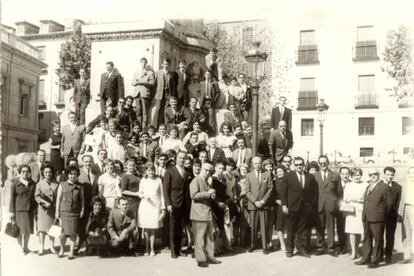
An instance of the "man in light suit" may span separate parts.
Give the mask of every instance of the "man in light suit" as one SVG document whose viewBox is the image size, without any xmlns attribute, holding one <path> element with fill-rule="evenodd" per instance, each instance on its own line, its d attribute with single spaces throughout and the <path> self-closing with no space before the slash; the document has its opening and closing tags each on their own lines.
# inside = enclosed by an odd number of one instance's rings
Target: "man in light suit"
<svg viewBox="0 0 414 276">
<path fill-rule="evenodd" d="M 280 164 L 282 161 L 284 156 L 286 156 L 293 147 L 293 137 L 292 132 L 288 129 L 286 129 L 286 122 L 282 120 L 278 124 L 278 129 L 271 131 L 268 144 L 269 148 L 270 154 L 277 164 Z"/>
<path fill-rule="evenodd" d="M 82 143 L 84 139 L 85 133 L 85 125 L 79 125 L 77 121 L 77 117 L 75 113 L 71 112 L 68 116 L 69 120 L 69 124 L 63 126 L 62 129 L 61 152 L 62 158 L 63 156 L 66 165 L 68 157 L 73 157 L 77 158 L 81 148 Z"/>
<path fill-rule="evenodd" d="M 257 245 L 257 235 L 258 237 L 257 228 L 260 220 L 260 230 L 263 249 L 263 254 L 267 255 L 269 253 L 268 246 L 266 228 L 267 230 L 267 208 L 268 210 L 267 202 L 271 195 L 273 187 L 270 174 L 266 172 L 261 172 L 261 164 L 262 162 L 260 157 L 253 157 L 253 171 L 246 175 L 245 186 L 246 196 L 248 200 L 248 204 L 247 208 L 250 214 L 251 232 L 251 246 L 248 250 L 248 252 L 253 252 Z"/>
<path fill-rule="evenodd" d="M 383 259 L 384 239 L 384 232 L 387 214 L 390 209 L 391 197 L 391 193 L 388 185 L 379 180 L 380 172 L 376 169 L 371 169 L 368 171 L 369 181 L 369 185 L 366 190 L 364 197 L 362 217 L 364 228 L 364 236 L 361 259 L 354 263 L 358 265 L 368 265 L 368 268 L 377 268 L 382 260 Z"/>
<path fill-rule="evenodd" d="M 325 228 L 327 231 L 327 238 L 328 242 L 327 246 L 329 255 L 336 257 L 338 252 L 334 249 L 335 223 L 335 219 L 339 210 L 339 200 L 340 196 L 339 193 L 341 182 L 339 174 L 329 169 L 329 160 L 327 156 L 321 155 L 318 159 L 320 170 L 313 175 L 318 183 L 319 199 L 318 207 L 319 219 L 321 227 L 317 227 L 317 233 L 318 239 L 317 243 L 318 249 L 316 254 L 320 255 L 324 253 Z"/>
<path fill-rule="evenodd" d="M 75 104 L 75 111 L 77 116 L 80 123 L 81 124 L 85 124 L 85 115 L 86 109 L 90 101 L 90 80 L 86 78 L 86 71 L 83 67 L 79 70 L 79 74 L 80 78 L 75 80 L 74 85 L 73 97 Z"/>
<path fill-rule="evenodd" d="M 147 60 L 144 56 L 140 60 L 140 67 L 133 77 L 132 86 L 136 87 L 135 88 L 132 95 L 135 99 L 137 117 L 140 115 L 137 113 L 142 113 L 142 127 L 145 128 L 150 120 L 150 113 L 151 93 L 153 86 L 154 88 L 155 80 L 154 74 L 151 70 L 147 70 Z"/>
<path fill-rule="evenodd" d="M 158 142 L 151 139 L 150 140 L 149 133 L 145 131 L 141 133 L 141 141 L 139 145 L 139 149 L 141 154 L 141 156 L 145 157 L 148 161 L 154 162 L 155 158 L 158 154 L 160 149 L 159 150 Z"/>
<path fill-rule="evenodd" d="M 278 125 L 281 120 L 285 121 L 287 125 L 287 129 L 291 130 L 292 122 L 292 113 L 291 109 L 287 108 L 285 105 L 286 101 L 286 97 L 282 96 L 279 99 L 279 105 L 276 107 L 272 109 L 271 116 L 271 130 L 277 129 Z"/>
<path fill-rule="evenodd" d="M 126 197 L 121 197 L 118 202 L 119 209 L 115 208 L 111 210 L 107 224 L 108 233 L 111 239 L 110 244 L 115 253 L 123 253 L 127 251 L 131 252 L 134 247 L 133 236 L 134 238 L 133 232 L 136 226 L 134 212 L 128 209 L 128 201 Z"/>
<path fill-rule="evenodd" d="M 252 149 L 246 147 L 246 144 L 244 136 L 238 136 L 237 139 L 237 144 L 238 148 L 233 151 L 233 160 L 235 161 L 238 168 L 244 164 L 248 166 L 250 166 L 250 164 L 252 156 Z"/>
<path fill-rule="evenodd" d="M 84 193 L 84 200 L 85 204 L 84 215 L 80 220 L 79 235 L 79 240 L 77 248 L 79 249 L 82 243 L 86 241 L 87 234 L 86 231 L 86 227 L 90 214 L 92 210 L 92 198 L 97 195 L 99 191 L 98 188 L 98 180 L 99 176 L 94 173 L 93 166 L 93 156 L 86 154 L 82 156 L 82 161 L 83 165 L 80 169 L 80 173 L 78 178 L 78 182 L 82 185 Z"/>
<path fill-rule="evenodd" d="M 163 123 L 163 119 L 164 109 L 167 107 L 170 96 L 177 97 L 177 87 L 178 77 L 176 72 L 169 70 L 170 63 L 170 59 L 166 58 L 162 60 L 162 69 L 156 72 L 155 77 L 155 89 L 156 89 L 154 98 L 155 100 L 155 107 L 154 114 L 152 124 L 156 129 L 158 126 L 158 124 Z"/>
<path fill-rule="evenodd" d="M 29 165 L 31 169 L 31 177 L 34 182 L 37 183 L 42 179 L 41 172 L 41 167 L 45 164 L 46 158 L 46 154 L 45 150 L 41 149 L 37 151 L 36 160 L 36 161 L 29 164 Z"/>
<path fill-rule="evenodd" d="M 190 76 L 186 71 L 186 62 L 183 58 L 179 63 L 179 69 L 177 72 L 178 79 L 177 80 L 177 93 L 178 105 L 178 109 L 182 108 L 185 102 L 184 100 L 188 98 L 188 87 L 190 83 Z"/>
<path fill-rule="evenodd" d="M 217 148 L 217 141 L 215 137 L 211 137 L 209 140 L 208 159 L 211 163 L 215 166 L 216 163 L 220 161 L 220 162 L 224 162 L 226 158 L 225 155 L 224 151 L 220 148 Z"/>
<path fill-rule="evenodd" d="M 209 263 L 212 264 L 219 264 L 220 262 L 214 258 L 214 239 L 213 234 L 214 230 L 211 205 L 213 200 L 215 200 L 216 196 L 215 190 L 211 188 L 207 181 L 212 174 L 215 168 L 209 163 L 203 163 L 200 174 L 194 178 L 190 184 L 190 196 L 192 200 L 191 204 L 190 217 L 192 224 L 192 228 L 194 236 L 194 249 L 196 261 L 199 267 L 207 267 Z"/>
<path fill-rule="evenodd" d="M 123 79 L 117 70 L 115 70 L 113 62 L 109 61 L 106 65 L 107 72 L 103 73 L 101 76 L 100 91 L 99 95 L 101 108 L 101 114 L 103 115 L 106 109 L 108 100 L 110 100 L 112 107 L 116 107 L 118 98 L 123 97 L 124 94 Z"/>
</svg>

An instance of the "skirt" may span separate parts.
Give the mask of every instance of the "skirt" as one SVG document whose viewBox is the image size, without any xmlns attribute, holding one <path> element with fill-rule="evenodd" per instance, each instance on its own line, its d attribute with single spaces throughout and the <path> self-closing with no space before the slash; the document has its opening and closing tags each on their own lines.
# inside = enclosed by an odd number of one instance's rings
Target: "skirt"
<svg viewBox="0 0 414 276">
<path fill-rule="evenodd" d="M 16 223 L 20 230 L 20 235 L 28 235 L 33 234 L 34 224 L 34 217 L 32 213 L 25 211 L 17 211 L 15 217 Z"/>
<path fill-rule="evenodd" d="M 65 236 L 73 236 L 78 234 L 79 227 L 80 215 L 78 212 L 74 213 L 68 212 L 61 212 L 61 220 L 62 224 L 63 232 Z"/>
<path fill-rule="evenodd" d="M 50 155 L 50 160 L 54 167 L 56 174 L 56 175 L 60 175 L 64 169 L 64 160 L 61 156 L 61 154 L 60 150 L 52 149 L 51 148 Z"/>
<path fill-rule="evenodd" d="M 282 206 L 278 205 L 277 204 L 276 224 L 276 230 L 279 231 L 285 231 L 286 225 L 286 216 L 283 212 Z"/>
<path fill-rule="evenodd" d="M 158 229 L 163 227 L 163 220 L 160 220 L 159 218 L 162 212 L 162 209 L 158 208 L 146 200 L 142 200 L 139 207 L 138 214 L 138 223 L 139 227 L 146 229 Z"/>
<path fill-rule="evenodd" d="M 37 227 L 37 231 L 42 232 L 47 232 L 53 224 L 54 222 L 54 211 L 52 208 L 46 209 L 40 206 L 39 205 L 38 210 Z"/>
<path fill-rule="evenodd" d="M 361 203 L 357 203 L 353 202 L 352 205 L 355 206 L 355 213 L 353 214 L 347 214 L 346 217 L 345 232 L 351 234 L 358 234 L 363 235 L 364 231 L 364 228 L 362 218 L 362 212 L 363 206 Z"/>
</svg>

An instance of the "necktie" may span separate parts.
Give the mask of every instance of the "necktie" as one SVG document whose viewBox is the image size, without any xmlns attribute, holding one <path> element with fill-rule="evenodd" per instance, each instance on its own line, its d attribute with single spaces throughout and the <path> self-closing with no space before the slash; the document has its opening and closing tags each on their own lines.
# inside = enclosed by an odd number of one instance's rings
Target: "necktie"
<svg viewBox="0 0 414 276">
<path fill-rule="evenodd" d="M 89 183 L 91 183 L 91 180 L 90 169 L 87 170 Z"/>
<path fill-rule="evenodd" d="M 283 119 L 284 111 L 284 107 L 282 106 L 280 107 L 280 111 L 281 121 Z"/>
<path fill-rule="evenodd" d="M 304 187 L 304 185 L 303 174 L 300 174 L 300 182 L 303 189 Z"/>
<path fill-rule="evenodd" d="M 160 147 L 162 147 L 163 143 L 163 141 L 164 137 L 162 136 L 160 136 Z"/>
<path fill-rule="evenodd" d="M 143 147 L 143 154 L 142 154 L 145 158 L 147 154 L 146 151 L 147 146 L 144 142 Z"/>
</svg>

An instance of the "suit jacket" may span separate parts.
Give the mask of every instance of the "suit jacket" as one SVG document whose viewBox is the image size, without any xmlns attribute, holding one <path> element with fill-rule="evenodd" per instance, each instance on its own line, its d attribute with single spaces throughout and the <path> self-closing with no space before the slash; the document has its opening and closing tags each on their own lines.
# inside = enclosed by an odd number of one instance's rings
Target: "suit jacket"
<svg viewBox="0 0 414 276">
<path fill-rule="evenodd" d="M 198 83 L 190 83 L 188 86 L 188 90 L 187 97 L 185 93 L 184 96 L 184 106 L 187 107 L 189 106 L 189 101 L 191 98 L 195 98 L 200 102 L 200 106 L 204 99 L 204 94 L 202 94 L 200 83 L 196 82 Z"/>
<path fill-rule="evenodd" d="M 214 166 L 217 162 L 221 161 L 225 161 L 226 159 L 226 157 L 224 151 L 220 148 L 215 148 L 215 150 L 213 156 L 211 156 L 211 152 L 212 151 L 208 150 L 208 159 Z"/>
<path fill-rule="evenodd" d="M 303 188 L 297 175 L 296 170 L 288 173 L 284 176 L 283 183 L 280 187 L 280 193 L 282 205 L 287 206 L 289 211 L 299 211 L 303 205 L 305 211 L 317 211 L 318 205 L 318 184 L 315 179 L 313 175 L 305 173 L 304 172 L 305 184 Z"/>
<path fill-rule="evenodd" d="M 217 82 L 215 82 L 211 80 L 210 83 L 211 104 L 211 107 L 214 108 L 216 107 L 216 104 L 219 96 L 220 90 Z M 203 99 L 201 102 L 201 106 L 203 106 L 207 93 L 206 89 L 207 87 L 206 81 L 202 81 L 201 83 L 200 81 L 200 91 Z"/>
<path fill-rule="evenodd" d="M 251 88 L 248 84 L 246 91 L 246 102 L 245 106 L 246 110 L 247 111 L 249 112 L 252 106 L 252 93 Z"/>
<path fill-rule="evenodd" d="M 340 189 L 342 189 L 340 177 L 338 173 L 330 170 L 328 170 L 327 178 L 323 182 L 321 171 L 316 172 L 314 175 L 315 178 L 318 183 L 319 196 L 318 211 L 321 212 L 324 210 L 331 212 L 337 211 L 339 207 Z"/>
<path fill-rule="evenodd" d="M 43 177 L 41 175 L 40 169 L 39 165 L 37 161 L 30 163 L 29 165 L 31 169 L 31 179 L 36 183 L 38 183 Z"/>
<path fill-rule="evenodd" d="M 248 207 L 247 205 L 248 210 L 255 210 L 259 209 L 255 206 L 254 202 L 263 200 L 265 203 L 264 209 L 265 208 L 272 193 L 273 185 L 272 179 L 270 174 L 266 172 L 260 172 L 260 179 L 257 178 L 255 170 L 246 175 L 245 186 L 246 196 L 248 200 Z"/>
<path fill-rule="evenodd" d="M 90 93 L 90 81 L 89 79 L 85 79 L 83 84 L 81 87 L 80 79 L 76 79 L 74 83 L 74 92 L 73 90 L 74 96 L 73 94 L 75 104 L 83 103 L 85 104 L 89 104 L 91 96 Z"/>
<path fill-rule="evenodd" d="M 155 83 L 155 79 L 153 71 L 149 70 L 143 70 L 145 71 L 137 72 L 135 73 L 133 79 L 132 84 L 135 88 L 132 94 L 134 98 L 138 97 L 149 98 L 151 97 L 151 93 L 152 89 L 153 88 Z"/>
<path fill-rule="evenodd" d="M 158 144 L 156 141 L 152 141 L 148 143 L 147 144 L 147 145 L 145 153 L 144 152 L 144 146 L 143 142 L 140 142 L 139 147 L 141 154 L 141 155 L 146 157 L 149 161 L 154 162 L 156 154 L 157 156 L 159 152 L 159 149 Z"/>
<path fill-rule="evenodd" d="M 362 216 L 362 221 L 375 222 L 384 222 L 386 218 L 387 212 L 389 211 L 391 203 L 391 193 L 388 185 L 381 181 L 379 181 L 371 192 L 369 190 L 370 186 L 367 187 L 364 197 L 363 209 Z"/>
<path fill-rule="evenodd" d="M 389 214 L 388 212 L 389 217 L 394 219 L 397 218 L 398 214 L 399 207 L 401 199 L 402 190 L 402 186 L 396 182 L 392 181 L 392 184 L 390 188 L 389 186 L 390 192 L 390 197 L 391 195 L 390 202 L 390 207 Z"/>
<path fill-rule="evenodd" d="M 122 213 L 120 209 L 112 209 L 109 215 L 109 220 L 108 218 L 107 226 L 108 232 L 111 238 L 112 239 L 113 239 L 119 236 L 121 232 L 126 228 L 128 232 L 132 232 L 135 228 L 136 224 L 135 219 L 135 215 L 133 211 L 131 210 L 127 210 L 124 216 L 122 218 Z"/>
<path fill-rule="evenodd" d="M 279 106 L 277 107 L 272 109 L 271 116 L 271 128 L 277 129 L 279 121 L 284 120 L 286 123 L 287 129 L 289 129 L 290 131 L 292 124 L 292 113 L 291 109 L 290 109 L 285 106 L 284 109 L 283 117 L 281 117 Z"/>
<path fill-rule="evenodd" d="M 35 194 L 36 184 L 30 179 L 27 187 L 17 179 L 11 185 L 11 191 L 9 211 L 11 213 L 15 213 L 20 211 L 33 212 L 36 208 Z"/>
<path fill-rule="evenodd" d="M 63 126 L 62 131 L 61 152 L 65 155 L 69 155 L 72 149 L 74 153 L 78 153 L 80 151 L 82 143 L 84 139 L 85 131 L 85 126 L 83 125 L 77 125 L 72 133 L 70 126 L 69 127 L 69 124 Z"/>
<path fill-rule="evenodd" d="M 252 158 L 252 149 L 250 148 L 245 148 L 244 160 L 241 162 L 249 166 Z M 238 148 L 233 151 L 233 159 L 236 163 L 237 164 L 239 156 L 239 153 L 240 149 Z"/>
<path fill-rule="evenodd" d="M 59 184 L 56 182 L 51 182 L 50 184 L 45 180 L 43 180 L 36 184 L 35 192 L 34 196 L 37 203 L 37 204 L 42 205 L 43 201 L 44 200 L 50 203 L 53 211 L 55 210 L 55 206 L 57 197 L 57 191 Z"/>
<path fill-rule="evenodd" d="M 185 118 L 183 112 L 177 109 L 174 115 L 173 110 L 171 106 L 170 106 L 164 110 L 164 122 L 167 127 L 171 126 L 172 125 L 176 125 L 180 123 L 185 120 Z"/>
<path fill-rule="evenodd" d="M 192 200 L 191 204 L 190 217 L 191 220 L 200 221 L 212 221 L 212 212 L 211 205 L 212 201 L 208 192 L 210 188 L 207 182 L 204 178 L 200 176 L 196 176 L 190 183 L 190 196 Z"/>
<path fill-rule="evenodd" d="M 99 95 L 101 99 L 106 100 L 111 99 L 116 103 L 118 99 L 124 95 L 124 90 L 123 79 L 122 77 L 117 70 L 113 70 L 108 79 L 107 77 L 107 73 L 103 73 L 101 76 L 100 90 L 100 94 Z"/>
<path fill-rule="evenodd" d="M 165 202 L 166 206 L 170 205 L 175 208 L 180 208 L 183 204 L 186 198 L 189 194 L 189 180 L 191 180 L 191 175 L 187 171 L 183 169 L 183 175 L 182 177 L 178 170 L 175 166 L 170 168 L 165 172 L 163 180 L 163 189 Z"/>
<path fill-rule="evenodd" d="M 272 132 L 271 133 L 269 139 L 269 149 L 271 153 L 272 156 L 274 156 L 277 162 L 281 162 L 283 158 L 293 146 L 293 137 L 292 132 L 288 129 L 286 129 L 285 135 L 282 135 L 281 130 L 277 129 Z"/>
<path fill-rule="evenodd" d="M 196 121 L 199 121 L 200 119 L 200 110 L 196 109 L 193 112 L 190 107 L 187 107 L 183 109 L 183 115 L 187 124 L 188 127 L 191 128 L 192 128 L 192 124 Z"/>
<path fill-rule="evenodd" d="M 154 99 L 159 100 L 166 99 L 168 99 L 172 96 L 177 97 L 177 88 L 178 78 L 177 73 L 173 71 L 169 71 L 167 75 L 168 86 L 168 90 L 165 95 L 164 92 L 164 86 L 165 88 L 164 79 L 164 70 L 160 70 L 155 73 L 155 87 L 156 89 Z"/>
<path fill-rule="evenodd" d="M 178 98 L 188 99 L 188 87 L 189 86 L 191 77 L 190 76 L 188 73 L 185 73 L 185 80 L 184 78 L 184 74 L 182 73 L 179 70 L 176 72 L 178 77 L 177 82 L 177 94 Z"/>
<path fill-rule="evenodd" d="M 126 125 L 130 126 L 130 128 L 133 122 L 133 119 L 131 113 L 130 114 L 129 110 L 125 110 L 125 109 L 120 112 L 117 108 L 117 113 L 115 117 L 117 119 L 119 126 Z"/>
<path fill-rule="evenodd" d="M 92 210 L 92 205 L 91 207 L 93 197 L 99 194 L 98 181 L 99 175 L 95 174 L 93 168 L 91 168 L 90 175 L 90 180 L 88 177 L 87 172 L 84 167 L 80 168 L 80 174 L 78 178 L 78 182 L 83 186 L 84 191 L 85 211 L 87 212 Z"/>
</svg>

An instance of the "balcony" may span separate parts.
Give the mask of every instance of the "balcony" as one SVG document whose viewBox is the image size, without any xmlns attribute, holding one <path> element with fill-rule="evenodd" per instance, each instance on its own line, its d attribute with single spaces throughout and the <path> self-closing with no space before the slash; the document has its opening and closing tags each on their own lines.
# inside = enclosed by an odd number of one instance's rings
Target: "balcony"
<svg viewBox="0 0 414 276">
<path fill-rule="evenodd" d="M 414 95 L 404 95 L 401 99 L 400 97 L 398 101 L 398 105 L 401 109 L 402 108 L 414 107 Z"/>
<path fill-rule="evenodd" d="M 312 110 L 316 110 L 316 106 L 318 102 L 318 92 L 316 91 L 299 91 L 298 103 L 297 110 L 300 111 Z"/>
<path fill-rule="evenodd" d="M 297 52 L 296 53 L 296 64 L 298 65 L 315 64 L 319 64 L 319 50 L 317 49 L 317 45 L 300 45 Z"/>
<path fill-rule="evenodd" d="M 366 61 L 379 60 L 379 58 L 377 54 L 377 45 L 375 40 L 371 41 L 358 41 L 356 42 L 356 46 L 353 50 L 353 61 Z"/>
<path fill-rule="evenodd" d="M 378 100 L 378 96 L 374 93 L 368 93 L 366 94 L 361 94 L 356 97 L 355 109 L 375 109 L 379 107 Z"/>
</svg>

